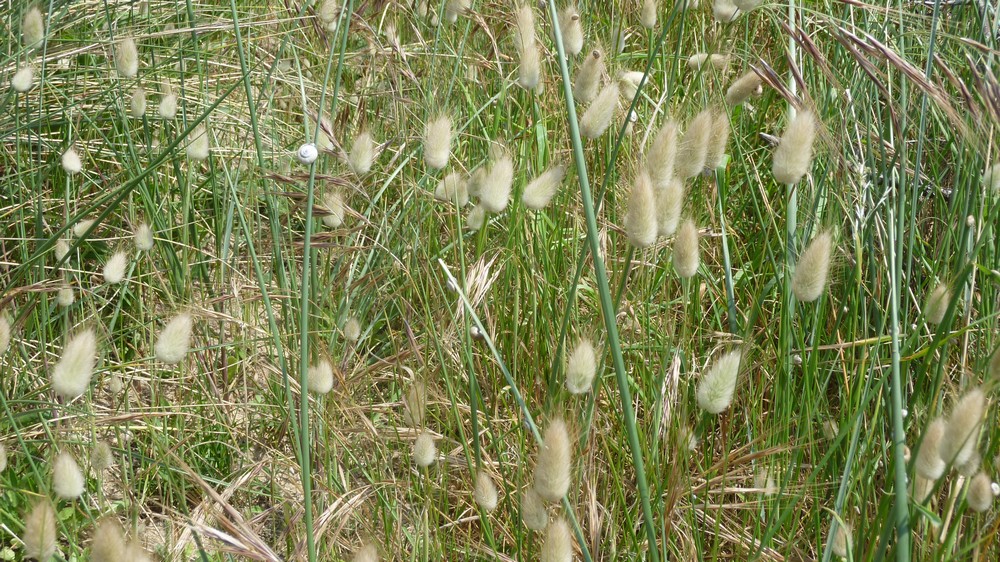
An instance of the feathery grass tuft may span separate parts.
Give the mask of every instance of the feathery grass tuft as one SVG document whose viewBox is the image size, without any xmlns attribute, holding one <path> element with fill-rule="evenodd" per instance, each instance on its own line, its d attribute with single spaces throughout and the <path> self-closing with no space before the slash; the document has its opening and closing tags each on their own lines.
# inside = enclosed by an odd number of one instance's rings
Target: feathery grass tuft
<svg viewBox="0 0 1000 562">
<path fill-rule="evenodd" d="M 697 389 L 697 402 L 700 408 L 710 414 L 718 414 L 727 409 L 732 402 L 736 389 L 742 352 L 736 350 L 724 354 L 714 359 L 711 365 L 700 378 Z"/>
<path fill-rule="evenodd" d="M 643 166 L 637 173 L 629 199 L 624 228 L 630 244 L 638 248 L 644 248 L 650 246 L 656 239 L 658 228 L 656 210 L 657 210 L 651 177 Z"/>
<path fill-rule="evenodd" d="M 82 395 L 88 388 L 96 362 L 97 342 L 95 332 L 91 327 L 80 331 L 73 335 L 68 341 L 59 360 L 51 370 L 51 382 L 54 393 L 65 401 L 69 401 Z"/>
</svg>

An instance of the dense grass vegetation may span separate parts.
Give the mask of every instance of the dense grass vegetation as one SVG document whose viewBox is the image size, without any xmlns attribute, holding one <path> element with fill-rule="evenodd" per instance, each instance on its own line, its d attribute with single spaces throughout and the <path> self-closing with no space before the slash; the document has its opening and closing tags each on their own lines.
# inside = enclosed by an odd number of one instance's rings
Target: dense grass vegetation
<svg viewBox="0 0 1000 562">
<path fill-rule="evenodd" d="M 570 544 L 575 560 L 739 560 L 997 560 L 998 382 L 1000 167 L 997 62 L 999 31 L 995 2 L 815 2 L 580 1 L 576 20 L 567 5 L 464 2 L 112 2 L 12 2 L 0 44 L 0 558 L 283 560 L 564 560 Z M 671 119 L 678 132 L 676 151 L 657 144 Z M 666 227 L 661 206 L 671 188 L 680 204 Z M 596 68 L 590 88 L 578 78 Z"/>
</svg>

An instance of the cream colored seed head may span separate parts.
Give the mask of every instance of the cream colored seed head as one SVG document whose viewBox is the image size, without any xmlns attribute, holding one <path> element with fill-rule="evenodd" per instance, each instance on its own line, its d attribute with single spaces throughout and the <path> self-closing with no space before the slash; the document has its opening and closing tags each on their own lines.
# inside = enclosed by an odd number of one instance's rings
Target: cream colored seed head
<svg viewBox="0 0 1000 562">
<path fill-rule="evenodd" d="M 797 184 L 810 169 L 813 157 L 813 144 L 816 133 L 816 122 L 812 111 L 805 110 L 797 113 L 786 128 L 773 155 L 772 172 L 776 181 L 781 184 Z"/>
<path fill-rule="evenodd" d="M 694 276 L 697 272 L 700 261 L 699 236 L 697 228 L 692 220 L 685 220 L 678 230 L 673 245 L 672 263 L 679 277 L 686 279 Z"/>
<path fill-rule="evenodd" d="M 547 510 L 543 500 L 534 488 L 529 488 L 521 494 L 520 513 L 522 521 L 528 529 L 535 531 L 541 531 L 545 529 L 548 524 L 549 519 Z"/>
<path fill-rule="evenodd" d="M 643 167 L 638 172 L 629 198 L 624 227 L 630 244 L 637 248 L 644 248 L 652 245 L 656 238 L 658 231 L 655 200 L 652 181 L 647 170 Z"/>
<path fill-rule="evenodd" d="M 115 49 L 114 56 L 115 64 L 118 74 L 125 78 L 134 78 L 138 75 L 139 57 L 137 46 L 133 38 L 129 37 L 118 42 Z"/>
<path fill-rule="evenodd" d="M 564 47 L 568 56 L 577 56 L 582 50 L 584 42 L 584 37 L 580 15 L 575 6 L 571 5 L 567 5 L 560 13 L 559 20 L 563 38 Z"/>
<path fill-rule="evenodd" d="M 498 501 L 498 492 L 496 486 L 488 473 L 481 469 L 477 472 L 474 484 L 474 500 L 482 509 L 488 513 L 493 511 L 497 507 Z"/>
<path fill-rule="evenodd" d="M 154 346 L 154 352 L 157 359 L 162 362 L 169 365 L 176 364 L 183 360 L 190 348 L 190 341 L 193 330 L 193 316 L 188 313 L 182 313 L 173 317 L 162 329 Z"/>
<path fill-rule="evenodd" d="M 541 210 L 547 206 L 557 191 L 565 176 L 566 172 L 566 167 L 561 164 L 557 164 L 550 167 L 534 179 L 526 186 L 522 195 L 522 202 L 529 208 L 537 210 Z"/>
<path fill-rule="evenodd" d="M 663 186 L 653 191 L 656 201 L 656 214 L 659 236 L 666 237 L 673 236 L 676 232 L 679 225 L 683 207 L 685 192 L 683 182 L 676 178 L 672 178 Z"/>
<path fill-rule="evenodd" d="M 581 103 L 587 103 L 593 100 L 599 91 L 601 83 L 601 79 L 605 72 L 604 53 L 599 49 L 593 49 L 582 63 L 578 71 L 574 82 L 573 93 L 576 100 Z"/>
<path fill-rule="evenodd" d="M 612 82 L 603 88 L 597 97 L 584 113 L 580 121 L 580 132 L 585 138 L 593 139 L 601 136 L 608 128 L 618 108 L 619 88 L 617 82 Z"/>
<path fill-rule="evenodd" d="M 424 159 L 427 166 L 434 169 L 442 169 L 447 165 L 450 154 L 450 148 L 452 132 L 451 129 L 451 121 L 449 117 L 441 115 L 427 123 L 425 127 L 424 146 Z"/>
<path fill-rule="evenodd" d="M 741 355 L 741 351 L 737 350 L 725 354 L 715 359 L 711 365 L 699 381 L 697 389 L 697 401 L 700 408 L 711 414 L 718 414 L 728 408 L 733 400 L 738 378 Z"/>
<path fill-rule="evenodd" d="M 827 231 L 816 236 L 801 254 L 793 275 L 792 284 L 793 293 L 800 302 L 813 302 L 821 296 L 826 287 L 832 248 L 832 237 Z"/>
<path fill-rule="evenodd" d="M 51 384 L 54 392 L 65 401 L 71 400 L 83 394 L 88 388 L 96 362 L 97 343 L 95 333 L 92 328 L 87 328 L 73 335 L 68 341 L 59 360 L 51 371 Z"/>
<path fill-rule="evenodd" d="M 562 418 L 556 418 L 550 422 L 543 435 L 543 441 L 539 448 L 534 475 L 534 489 L 541 498 L 549 502 L 556 502 L 562 499 L 568 491 L 571 480 L 572 448 L 566 424 Z"/>
<path fill-rule="evenodd" d="M 700 112 L 692 119 L 679 144 L 675 164 L 675 174 L 683 180 L 694 177 L 701 173 L 705 168 L 708 151 L 708 147 L 712 132 L 714 118 L 711 110 L 706 109 Z"/>
<path fill-rule="evenodd" d="M 52 471 L 52 489 L 56 496 L 62 499 L 69 500 L 73 500 L 81 496 L 85 490 L 85 479 L 76 461 L 71 454 L 65 451 L 60 451 L 53 462 Z"/>
<path fill-rule="evenodd" d="M 328 393 L 332 390 L 334 383 L 333 367 L 329 360 L 324 358 L 314 365 L 308 367 L 307 373 L 308 391 L 320 395 L 324 395 Z"/>
<path fill-rule="evenodd" d="M 568 357 L 566 369 L 566 388 L 571 394 L 579 395 L 590 391 L 596 374 L 597 363 L 595 348 L 589 339 L 581 338 Z"/>
<path fill-rule="evenodd" d="M 759 93 L 762 89 L 762 80 L 753 70 L 746 73 L 733 82 L 727 90 L 725 98 L 726 102 L 729 106 L 737 106 L 742 104 L 752 96 Z"/>
</svg>

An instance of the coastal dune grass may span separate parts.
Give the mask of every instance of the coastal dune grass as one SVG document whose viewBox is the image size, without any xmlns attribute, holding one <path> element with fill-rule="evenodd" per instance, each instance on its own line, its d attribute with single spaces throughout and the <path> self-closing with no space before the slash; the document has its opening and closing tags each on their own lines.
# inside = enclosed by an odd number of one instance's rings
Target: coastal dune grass
<svg viewBox="0 0 1000 562">
<path fill-rule="evenodd" d="M 111 529 L 129 559 L 391 560 L 663 560 L 996 559 L 998 452 L 1000 197 L 996 179 L 998 110 L 988 97 L 996 89 L 997 17 L 969 5 L 730 2 L 383 2 L 17 3 L 4 16 L 0 53 L 0 558 L 93 558 L 98 534 Z M 812 119 L 791 145 L 778 144 L 795 117 Z M 657 197 L 670 189 L 670 218 L 661 217 Z"/>
</svg>

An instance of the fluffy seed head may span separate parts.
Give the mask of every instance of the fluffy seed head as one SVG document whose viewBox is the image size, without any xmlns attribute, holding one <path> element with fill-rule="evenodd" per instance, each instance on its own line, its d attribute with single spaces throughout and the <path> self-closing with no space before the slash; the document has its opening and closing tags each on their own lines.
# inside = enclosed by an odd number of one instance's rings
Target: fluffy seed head
<svg viewBox="0 0 1000 562">
<path fill-rule="evenodd" d="M 538 44 L 533 44 L 526 48 L 521 52 L 518 70 L 518 85 L 527 90 L 535 90 L 539 85 L 541 81 L 542 70 L 541 63 L 541 52 Z"/>
<path fill-rule="evenodd" d="M 2 444 L 0 444 L 0 472 L 2 472 L 6 469 L 8 461 L 7 452 L 6 447 Z"/>
<path fill-rule="evenodd" d="M 155 355 L 158 360 L 169 365 L 177 364 L 185 357 L 189 350 L 193 327 L 193 317 L 188 313 L 180 313 L 172 318 L 162 329 L 154 346 Z"/>
<path fill-rule="evenodd" d="M 186 153 L 188 158 L 195 161 L 202 161 L 208 158 L 210 150 L 210 139 L 206 128 L 204 124 L 200 124 L 192 130 L 189 136 L 190 140 L 186 148 Z"/>
<path fill-rule="evenodd" d="M 445 18 L 448 23 L 455 23 L 457 20 L 459 15 L 463 13 L 470 8 L 471 4 L 470 0 L 448 0 L 445 7 Z"/>
<path fill-rule="evenodd" d="M 697 53 L 689 57 L 687 61 L 687 65 L 691 70 L 698 71 L 702 69 L 706 63 L 718 70 L 724 70 L 728 65 L 730 56 L 717 54 Z"/>
<path fill-rule="evenodd" d="M 603 88 L 585 112 L 580 121 L 580 132 L 585 138 L 593 139 L 602 135 L 608 128 L 618 107 L 619 89 L 617 82 L 612 82 Z"/>
<path fill-rule="evenodd" d="M 418 428 L 423 426 L 426 415 L 426 407 L 427 401 L 426 388 L 423 382 L 415 381 L 411 384 L 404 401 L 404 422 L 414 428 Z"/>
<path fill-rule="evenodd" d="M 639 85 L 645 74 L 641 71 L 626 71 L 619 73 L 618 77 L 620 92 L 627 106 L 630 104 L 637 94 Z"/>
<path fill-rule="evenodd" d="M 127 548 L 123 529 L 120 523 L 115 519 L 108 517 L 99 522 L 95 530 L 91 546 L 90 561 L 95 562 L 120 562 L 126 560 L 125 556 Z"/>
<path fill-rule="evenodd" d="M 987 473 L 980 472 L 973 477 L 969 483 L 966 498 L 969 508 L 978 513 L 984 513 L 990 509 L 994 496 L 992 488 L 993 484 Z"/>
<path fill-rule="evenodd" d="M 76 461 L 71 454 L 65 451 L 60 451 L 53 462 L 52 469 L 52 488 L 57 497 L 68 500 L 72 500 L 77 498 L 82 495 L 85 489 L 85 479 Z"/>
<path fill-rule="evenodd" d="M 104 441 L 99 441 L 94 445 L 90 458 L 92 470 L 99 474 L 115 465 L 115 461 L 113 451 L 108 443 Z"/>
<path fill-rule="evenodd" d="M 57 261 L 62 261 L 65 256 L 69 253 L 70 249 L 69 243 L 65 239 L 61 239 L 56 242 L 55 247 L 55 256 Z"/>
<path fill-rule="evenodd" d="M 752 96 L 760 93 L 762 89 L 762 79 L 753 71 L 749 71 L 741 76 L 730 85 L 726 92 L 725 98 L 728 105 L 733 106 L 737 106 L 742 104 Z"/>
<path fill-rule="evenodd" d="M 804 302 L 812 302 L 818 299 L 826 288 L 832 245 L 832 237 L 827 231 L 816 236 L 801 254 L 795 268 L 792 281 L 792 290 L 798 300 Z"/>
<path fill-rule="evenodd" d="M 329 360 L 324 358 L 314 365 L 308 367 L 307 376 L 308 391 L 320 395 L 324 395 L 330 392 L 333 388 L 334 380 L 333 367 Z"/>
<path fill-rule="evenodd" d="M 317 9 L 317 16 L 327 31 L 331 32 L 335 31 L 340 12 L 340 8 L 337 0 L 323 0 Z"/>
<path fill-rule="evenodd" d="M 442 169 L 446 166 L 449 159 L 451 138 L 452 134 L 452 127 L 450 118 L 445 115 L 441 115 L 427 123 L 425 127 L 424 146 L 424 159 L 427 166 L 434 169 Z"/>
<path fill-rule="evenodd" d="M 367 131 L 362 131 L 355 139 L 350 153 L 348 159 L 348 165 L 352 172 L 359 176 L 366 174 L 370 171 L 374 161 L 374 141 L 372 135 Z"/>
<path fill-rule="evenodd" d="M 647 29 L 652 29 L 655 27 L 657 19 L 657 11 L 658 9 L 657 0 L 644 0 L 641 8 L 640 17 L 640 22 L 643 27 Z"/>
<path fill-rule="evenodd" d="M 364 545 L 355 552 L 352 562 L 379 562 L 379 555 L 377 546 L 371 543 L 369 543 Z"/>
<path fill-rule="evenodd" d="M 178 103 L 177 96 L 171 93 L 163 94 L 158 105 L 158 113 L 160 117 L 167 120 L 171 120 L 175 118 L 177 111 L 177 105 Z"/>
<path fill-rule="evenodd" d="M 678 145 L 678 128 L 676 122 L 668 118 L 661 126 L 646 154 L 646 167 L 656 188 L 662 188 L 673 179 Z"/>
<path fill-rule="evenodd" d="M 576 395 L 585 393 L 590 391 L 596 372 L 597 365 L 595 348 L 588 338 L 581 338 L 567 359 L 565 388 L 572 394 Z"/>
<path fill-rule="evenodd" d="M 474 484 L 474 492 L 473 494 L 474 500 L 482 509 L 488 513 L 493 511 L 498 506 L 498 491 L 490 475 L 484 470 L 481 469 L 477 472 Z"/>
<path fill-rule="evenodd" d="M 525 3 L 517 8 L 516 15 L 515 42 L 515 46 L 520 54 L 536 45 L 534 14 L 529 3 Z"/>
<path fill-rule="evenodd" d="M 467 228 L 472 231 L 478 231 L 485 224 L 486 212 L 484 208 L 480 205 L 476 205 L 473 209 L 471 209 L 467 218 L 466 223 Z"/>
<path fill-rule="evenodd" d="M 783 184 L 797 184 L 808 171 L 811 165 L 813 156 L 813 144 L 816 133 L 816 122 L 812 111 L 798 111 L 786 128 L 773 155 L 772 172 L 776 182 Z"/>
<path fill-rule="evenodd" d="M 933 289 L 927 298 L 924 309 L 925 319 L 928 324 L 940 324 L 943 320 L 951 301 L 951 292 L 947 282 L 942 282 Z"/>
<path fill-rule="evenodd" d="M 128 254 L 124 251 L 117 251 L 108 259 L 103 268 L 103 277 L 106 283 L 111 284 L 117 284 L 122 282 L 126 273 L 128 262 Z"/>
<path fill-rule="evenodd" d="M 649 246 L 655 241 L 658 230 L 654 192 L 650 176 L 647 170 L 643 167 L 638 172 L 629 198 L 624 227 L 630 244 L 637 248 L 644 248 Z"/>
<path fill-rule="evenodd" d="M 418 436 L 413 445 L 413 459 L 415 464 L 419 467 L 424 468 L 429 466 L 435 461 L 437 453 L 435 444 L 432 435 L 427 431 L 423 431 Z"/>
<path fill-rule="evenodd" d="M 119 41 L 115 48 L 114 57 L 115 64 L 118 74 L 125 78 L 133 78 L 137 76 L 139 63 L 139 56 L 137 46 L 133 38 L 129 37 Z"/>
<path fill-rule="evenodd" d="M 763 2 L 763 0 L 731 0 L 732 2 L 741 12 L 746 13 L 751 11 L 755 9 L 760 6 Z"/>
<path fill-rule="evenodd" d="M 943 475 L 946 468 L 946 463 L 941 457 L 940 453 L 942 440 L 945 434 L 946 422 L 943 418 L 939 417 L 929 423 L 925 429 L 921 445 L 916 457 L 915 466 L 917 473 L 932 482 L 937 480 Z"/>
<path fill-rule="evenodd" d="M 701 173 L 705 168 L 708 151 L 708 147 L 712 132 L 714 119 L 712 111 L 707 109 L 698 113 L 691 121 L 680 142 L 675 162 L 675 174 L 684 181 Z"/>
<path fill-rule="evenodd" d="M 67 402 L 83 394 L 89 385 L 92 374 L 96 361 L 96 336 L 93 328 L 88 328 L 77 333 L 69 339 L 59 360 L 53 368 L 51 374 L 51 385 L 55 394 Z"/>
<path fill-rule="evenodd" d="M 338 228 L 343 224 L 345 215 L 345 205 L 342 196 L 338 191 L 334 190 L 326 193 L 323 197 L 322 205 L 326 212 L 322 219 L 323 224 L 330 228 Z"/>
<path fill-rule="evenodd" d="M 986 188 L 995 194 L 1000 194 L 1000 162 L 996 162 L 987 167 L 983 175 L 983 183 Z"/>
<path fill-rule="evenodd" d="M 924 503 L 932 493 L 935 483 L 935 481 L 918 474 L 917 474 L 913 481 L 911 492 L 914 499 L 917 503 Z"/>
<path fill-rule="evenodd" d="M 34 86 L 34 71 L 33 67 L 29 65 L 25 65 L 16 71 L 11 80 L 11 86 L 16 92 L 23 93 L 27 92 Z"/>
<path fill-rule="evenodd" d="M 61 158 L 61 164 L 64 171 L 70 175 L 78 173 L 82 170 L 82 162 L 80 157 L 76 150 L 71 147 L 64 152 Z"/>
<path fill-rule="evenodd" d="M 469 198 L 468 183 L 460 172 L 451 172 L 442 179 L 435 190 L 434 196 L 436 200 L 444 202 L 451 202 L 459 207 L 463 207 L 468 204 Z"/>
<path fill-rule="evenodd" d="M 148 251 L 152 249 L 154 244 L 153 232 L 150 226 L 146 223 L 141 223 L 136 228 L 133 235 L 134 244 L 137 249 L 141 251 Z"/>
<path fill-rule="evenodd" d="M 965 393 L 956 404 L 948 420 L 943 439 L 939 442 L 939 456 L 947 463 L 951 463 L 955 466 L 966 464 L 977 452 L 977 442 L 986 406 L 986 396 L 980 388 L 974 388 Z"/>
<path fill-rule="evenodd" d="M 132 117 L 137 119 L 141 118 L 145 115 L 147 107 L 147 98 L 146 91 L 143 87 L 138 87 L 133 90 L 130 102 L 130 112 Z"/>
<path fill-rule="evenodd" d="M 573 558 L 573 541 L 568 524 L 562 517 L 558 517 L 547 526 L 545 533 L 545 538 L 541 548 L 540 557 L 541 562 L 572 562 Z"/>
<path fill-rule="evenodd" d="M 711 130 L 708 141 L 706 155 L 705 170 L 715 170 L 723 166 L 724 163 L 726 150 L 731 131 L 729 117 L 724 111 L 719 111 L 714 113 Z"/>
<path fill-rule="evenodd" d="M 544 501 L 534 488 L 530 488 L 521 494 L 520 513 L 522 521 L 528 529 L 535 531 L 541 531 L 545 529 L 548 524 L 548 513 Z"/>
<path fill-rule="evenodd" d="M 75 301 L 75 295 L 71 287 L 66 287 L 59 289 L 56 299 L 58 305 L 65 308 L 71 306 Z"/>
<path fill-rule="evenodd" d="M 852 552 L 852 531 L 850 527 L 845 521 L 836 526 L 838 527 L 833 537 L 833 541 L 831 547 L 833 554 L 842 558 L 847 558 L 850 550 Z"/>
<path fill-rule="evenodd" d="M 47 498 L 42 498 L 37 501 L 25 518 L 23 539 L 24 547 L 24 559 L 33 559 L 39 562 L 48 562 L 54 555 L 57 547 L 56 514 L 51 501 Z"/>
<path fill-rule="evenodd" d="M 656 208 L 656 217 L 659 235 L 665 237 L 673 236 L 678 228 L 683 207 L 685 192 L 683 182 L 677 178 L 672 178 L 658 189 L 654 189 L 654 193 Z"/>
<path fill-rule="evenodd" d="M 149 554 L 137 540 L 132 540 L 127 544 L 125 554 L 125 560 L 129 562 L 153 562 Z"/>
<path fill-rule="evenodd" d="M 12 331 L 10 321 L 5 314 L 0 314 L 0 355 L 6 352 L 9 347 L 12 335 Z"/>
<path fill-rule="evenodd" d="M 97 221 L 94 219 L 83 219 L 78 222 L 72 227 L 72 231 L 75 236 L 81 239 L 95 223 Z"/>
<path fill-rule="evenodd" d="M 967 478 L 970 478 L 978 472 L 982 461 L 982 457 L 978 451 L 974 451 L 970 458 L 964 463 L 956 467 L 959 474 Z"/>
<path fill-rule="evenodd" d="M 697 228 L 692 220 L 688 218 L 678 229 L 673 245 L 672 260 L 675 271 L 682 278 L 690 278 L 696 274 L 700 262 L 699 237 Z"/>
<path fill-rule="evenodd" d="M 350 316 L 345 322 L 343 330 L 345 339 L 349 342 L 356 343 L 359 339 L 361 334 L 362 328 L 360 321 L 356 316 Z"/>
<path fill-rule="evenodd" d="M 37 6 L 33 6 L 26 11 L 22 21 L 22 38 L 25 48 L 31 48 L 37 46 L 45 39 L 45 27 L 43 14 Z"/>
<path fill-rule="evenodd" d="M 574 83 L 573 92 L 575 99 L 582 103 L 587 103 L 594 99 L 598 93 L 600 86 L 602 77 L 605 71 L 604 55 L 600 49 L 594 49 L 583 61 L 577 73 Z"/>
<path fill-rule="evenodd" d="M 541 210 L 547 206 L 559 188 L 565 176 L 566 168 L 563 164 L 557 164 L 551 166 L 527 185 L 522 195 L 522 202 L 529 208 L 537 210 Z"/>
<path fill-rule="evenodd" d="M 735 4 L 730 0 L 715 0 L 713 4 L 713 16 L 717 21 L 726 23 L 734 21 L 738 14 L 738 10 Z"/>
<path fill-rule="evenodd" d="M 569 56 L 576 56 L 581 52 L 584 42 L 584 38 L 581 20 L 579 13 L 576 7 L 572 5 L 567 5 L 560 13 L 560 18 L 559 22 L 563 38 L 564 48 Z"/>
<path fill-rule="evenodd" d="M 572 451 L 567 427 L 565 421 L 560 417 L 550 422 L 543 435 L 543 442 L 539 448 L 538 456 L 534 473 L 534 489 L 542 499 L 551 502 L 556 502 L 562 499 L 568 491 L 571 479 L 570 475 L 572 460 Z"/>
<path fill-rule="evenodd" d="M 727 409 L 732 402 L 738 379 L 741 356 L 741 351 L 737 350 L 725 354 L 715 359 L 713 363 L 701 378 L 697 388 L 697 400 L 699 407 L 711 414 L 718 414 Z"/>
<path fill-rule="evenodd" d="M 509 200 L 514 171 L 514 163 L 509 155 L 503 154 L 492 164 L 480 188 L 480 204 L 487 212 L 498 213 L 505 209 Z"/>
</svg>

